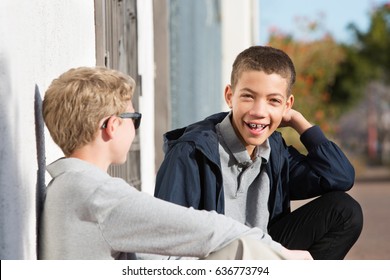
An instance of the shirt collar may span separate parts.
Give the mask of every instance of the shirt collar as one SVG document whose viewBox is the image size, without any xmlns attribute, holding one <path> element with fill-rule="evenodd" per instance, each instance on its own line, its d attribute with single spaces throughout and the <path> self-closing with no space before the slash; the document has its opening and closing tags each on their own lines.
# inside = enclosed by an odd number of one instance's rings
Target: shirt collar
<svg viewBox="0 0 390 280">
<path fill-rule="evenodd" d="M 46 168 L 50 175 L 54 178 L 64 173 L 71 172 L 77 172 L 90 171 L 94 172 L 94 176 L 100 179 L 106 179 L 110 176 L 105 172 L 96 166 L 86 161 L 76 158 L 60 158 L 47 166 Z"/>
</svg>

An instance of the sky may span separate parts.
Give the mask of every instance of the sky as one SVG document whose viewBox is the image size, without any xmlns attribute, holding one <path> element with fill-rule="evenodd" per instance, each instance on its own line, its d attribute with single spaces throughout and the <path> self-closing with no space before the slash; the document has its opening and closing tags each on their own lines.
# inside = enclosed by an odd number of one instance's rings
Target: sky
<svg viewBox="0 0 390 280">
<path fill-rule="evenodd" d="M 318 37 L 322 35 L 326 32 L 330 33 L 336 41 L 346 43 L 353 43 L 353 38 L 352 33 L 348 31 L 347 26 L 349 23 L 353 23 L 362 31 L 366 31 L 369 26 L 369 15 L 372 8 L 379 5 L 390 1 L 390 0 L 260 0 L 260 44 L 268 43 L 269 31 L 276 28 L 286 34 L 291 34 L 297 39 L 309 39 Z M 303 26 L 308 26 L 303 22 L 314 21 L 321 23 L 318 32 L 305 32 Z"/>
</svg>

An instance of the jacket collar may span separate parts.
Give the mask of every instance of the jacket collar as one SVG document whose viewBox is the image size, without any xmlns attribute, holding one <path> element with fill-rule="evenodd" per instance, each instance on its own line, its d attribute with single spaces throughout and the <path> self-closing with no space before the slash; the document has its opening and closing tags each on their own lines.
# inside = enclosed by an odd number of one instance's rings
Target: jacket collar
<svg viewBox="0 0 390 280">
<path fill-rule="evenodd" d="M 176 144 L 182 142 L 187 142 L 191 143 L 206 156 L 212 161 L 218 165 L 220 161 L 219 156 L 218 144 L 219 146 L 218 136 L 216 132 L 216 125 L 221 122 L 227 116 L 228 112 L 222 112 L 210 116 L 204 120 L 197 122 L 186 127 L 181 128 L 170 131 L 164 134 L 164 152 L 166 153 Z"/>
</svg>

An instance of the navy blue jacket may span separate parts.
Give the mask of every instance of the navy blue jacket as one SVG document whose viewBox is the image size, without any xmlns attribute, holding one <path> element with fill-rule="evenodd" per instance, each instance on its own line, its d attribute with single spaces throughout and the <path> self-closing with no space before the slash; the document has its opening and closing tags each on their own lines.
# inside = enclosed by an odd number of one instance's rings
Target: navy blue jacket
<svg viewBox="0 0 390 280">
<path fill-rule="evenodd" d="M 219 143 L 215 127 L 219 123 L 224 119 L 227 113 L 218 113 L 187 127 L 170 131 L 164 135 L 164 146 L 165 158 L 157 174 L 156 181 L 155 196 L 180 205 L 197 209 L 214 210 L 224 215 L 224 193 L 219 151 Z M 268 204 L 270 215 L 270 224 L 290 212 L 290 200 L 295 200 L 311 198 L 333 190 L 347 191 L 353 186 L 355 174 L 353 167 L 338 146 L 326 138 L 318 126 L 314 126 L 301 135 L 301 140 L 308 151 L 307 155 L 300 154 L 294 147 L 286 145 L 280 133 L 275 131 L 269 138 L 271 149 L 270 159 L 265 167 L 270 180 L 270 195 Z"/>
</svg>

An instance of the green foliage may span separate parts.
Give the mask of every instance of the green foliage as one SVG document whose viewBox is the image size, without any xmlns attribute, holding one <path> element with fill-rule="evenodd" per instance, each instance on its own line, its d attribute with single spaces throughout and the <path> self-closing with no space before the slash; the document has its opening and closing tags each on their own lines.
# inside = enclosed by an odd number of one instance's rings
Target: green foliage
<svg viewBox="0 0 390 280">
<path fill-rule="evenodd" d="M 384 78 L 384 75 L 390 75 L 390 4 L 386 4 L 374 11 L 371 17 L 371 23 L 370 28 L 366 34 L 361 33 L 355 27 L 355 30 L 360 48 L 358 50 L 362 57 L 369 59 L 371 63 L 374 70 L 373 77 L 376 78 Z"/>
<path fill-rule="evenodd" d="M 354 33 L 356 40 L 355 44 L 343 46 L 346 54 L 346 59 L 340 64 L 334 84 L 330 88 L 331 97 L 336 103 L 351 100 L 345 104 L 354 104 L 359 101 L 368 82 L 374 80 L 378 80 L 384 82 L 389 82 L 390 72 L 390 4 L 385 4 L 372 12 L 370 20 L 370 26 L 368 31 L 364 33 L 357 29 L 355 25 L 351 24 L 348 28 Z"/>
</svg>

